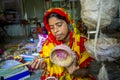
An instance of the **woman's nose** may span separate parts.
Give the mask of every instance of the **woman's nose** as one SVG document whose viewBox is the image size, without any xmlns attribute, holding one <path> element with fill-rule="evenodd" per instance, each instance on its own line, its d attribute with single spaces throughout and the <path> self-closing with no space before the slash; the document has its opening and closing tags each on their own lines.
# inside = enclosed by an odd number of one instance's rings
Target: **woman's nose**
<svg viewBox="0 0 120 80">
<path fill-rule="evenodd" d="M 57 27 L 55 25 L 54 32 L 57 33 L 59 31 Z"/>
</svg>

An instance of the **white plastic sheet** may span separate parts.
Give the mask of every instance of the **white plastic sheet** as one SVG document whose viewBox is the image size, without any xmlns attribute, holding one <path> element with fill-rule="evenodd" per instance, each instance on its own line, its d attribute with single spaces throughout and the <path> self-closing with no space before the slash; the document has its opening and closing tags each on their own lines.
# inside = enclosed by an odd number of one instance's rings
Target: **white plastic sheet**
<svg viewBox="0 0 120 80">
<path fill-rule="evenodd" d="M 98 39 L 96 46 L 96 54 L 97 56 L 96 55 L 95 57 L 94 48 L 94 39 L 91 39 L 86 42 L 85 43 L 86 50 L 87 50 L 90 55 L 91 56 L 96 59 L 96 58 L 97 57 L 98 60 L 101 61 L 113 61 L 117 59 L 119 56 L 120 58 L 120 42 L 118 42 L 118 40 L 114 38 L 110 38 L 106 36 L 103 36 L 99 38 Z"/>
<path fill-rule="evenodd" d="M 89 29 L 94 28 L 96 27 L 99 13 L 101 11 L 98 9 L 102 8 L 100 9 L 102 10 L 100 16 L 101 14 L 101 20 L 100 27 L 102 27 L 102 28 L 110 24 L 113 18 L 116 14 L 117 10 L 118 10 L 119 0 L 80 0 L 81 2 L 81 14 L 82 20 Z M 102 7 L 99 3 L 99 1 L 102 1 Z"/>
</svg>

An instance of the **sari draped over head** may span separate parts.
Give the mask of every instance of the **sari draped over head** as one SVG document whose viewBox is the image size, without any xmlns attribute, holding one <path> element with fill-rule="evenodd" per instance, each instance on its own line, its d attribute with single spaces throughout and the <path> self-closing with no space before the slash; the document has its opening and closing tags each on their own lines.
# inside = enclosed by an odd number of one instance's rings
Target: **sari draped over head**
<svg viewBox="0 0 120 80">
<path fill-rule="evenodd" d="M 80 68 L 85 67 L 87 67 L 88 66 L 90 61 L 92 61 L 92 58 L 90 57 L 89 56 L 85 50 L 84 43 L 85 40 L 86 42 L 86 38 L 80 36 L 80 33 L 79 35 L 77 34 L 76 33 L 76 27 L 73 20 L 71 19 L 70 14 L 66 13 L 68 12 L 60 8 L 53 8 L 51 9 L 50 9 L 47 11 L 46 12 L 44 15 L 44 16 L 43 20 L 44 24 L 45 27 L 48 32 L 48 37 L 42 46 L 42 48 L 39 53 L 40 53 L 40 57 L 42 58 L 46 58 L 43 60 L 46 62 L 46 66 L 43 72 L 42 71 L 41 80 L 45 80 L 48 77 L 54 76 L 56 78 L 60 80 L 93 80 L 91 76 L 91 75 L 85 78 L 80 78 L 80 77 L 78 78 L 74 76 L 69 74 L 64 67 L 62 67 L 52 63 L 50 60 L 50 58 L 49 58 L 51 50 L 56 46 L 62 44 L 62 41 L 60 41 L 56 40 L 54 36 L 53 36 L 51 31 L 50 28 L 50 27 L 47 20 L 48 15 L 52 13 L 56 13 L 66 18 L 67 22 L 70 26 L 71 32 L 70 30 L 69 36 L 70 34 L 70 39 L 68 40 L 70 40 L 67 45 L 68 46 L 69 46 L 71 50 L 75 52 L 75 54 L 77 57 L 77 63 L 78 63 Z"/>
</svg>

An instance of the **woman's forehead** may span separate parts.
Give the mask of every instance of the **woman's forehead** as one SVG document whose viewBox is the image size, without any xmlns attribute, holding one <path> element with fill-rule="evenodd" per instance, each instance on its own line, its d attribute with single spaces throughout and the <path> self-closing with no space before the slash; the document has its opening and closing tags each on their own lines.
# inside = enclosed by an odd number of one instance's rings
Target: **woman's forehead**
<svg viewBox="0 0 120 80">
<path fill-rule="evenodd" d="M 50 24 L 54 23 L 63 22 L 64 20 L 54 17 L 50 17 L 52 18 L 49 18 L 48 23 Z"/>
</svg>

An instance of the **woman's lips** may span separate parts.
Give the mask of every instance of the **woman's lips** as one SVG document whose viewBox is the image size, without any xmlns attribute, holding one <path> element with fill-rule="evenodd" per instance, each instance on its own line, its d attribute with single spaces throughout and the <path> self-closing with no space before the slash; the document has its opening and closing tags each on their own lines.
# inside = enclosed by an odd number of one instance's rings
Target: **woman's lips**
<svg viewBox="0 0 120 80">
<path fill-rule="evenodd" d="M 59 38 L 61 37 L 61 35 L 57 35 L 54 37 Z"/>
</svg>

